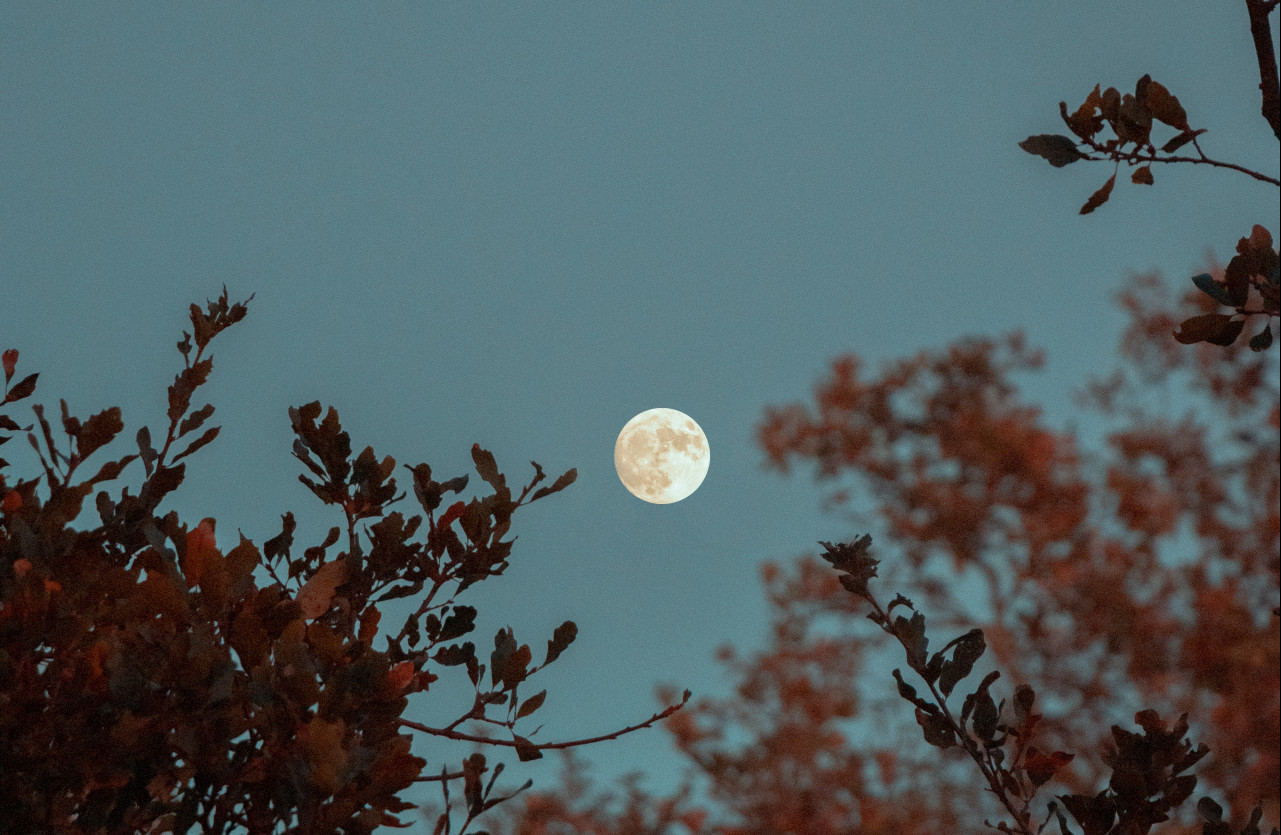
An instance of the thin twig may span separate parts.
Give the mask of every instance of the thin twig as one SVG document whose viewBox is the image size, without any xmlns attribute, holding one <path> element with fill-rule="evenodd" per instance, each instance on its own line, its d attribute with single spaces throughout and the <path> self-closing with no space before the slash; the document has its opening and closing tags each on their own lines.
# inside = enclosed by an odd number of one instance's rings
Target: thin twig
<svg viewBox="0 0 1281 835">
<path fill-rule="evenodd" d="M 1097 161 L 1103 159 L 1114 159 L 1133 163 L 1144 162 L 1207 164 L 1216 167 L 1231 169 L 1248 175 L 1258 180 L 1277 186 L 1281 186 L 1281 180 L 1252 170 L 1236 164 L 1213 160 L 1203 154 L 1200 158 L 1175 156 L 1165 157 L 1158 156 L 1154 153 L 1144 155 L 1137 151 L 1122 153 L 1111 150 L 1091 139 L 1085 142 L 1095 151 L 1108 155 L 1104 157 L 1087 156 L 1086 159 Z"/>
<path fill-rule="evenodd" d="M 690 691 L 686 690 L 682 699 L 678 704 L 671 705 L 642 722 L 611 733 L 595 737 L 556 743 L 536 744 L 478 736 L 449 729 L 434 728 L 409 720 L 397 719 L 398 725 L 433 735 L 461 741 L 475 742 L 508 747 L 529 746 L 539 750 L 551 750 L 564 749 L 618 738 L 626 734 L 648 727 L 670 716 L 685 706 L 690 698 Z"/>
</svg>

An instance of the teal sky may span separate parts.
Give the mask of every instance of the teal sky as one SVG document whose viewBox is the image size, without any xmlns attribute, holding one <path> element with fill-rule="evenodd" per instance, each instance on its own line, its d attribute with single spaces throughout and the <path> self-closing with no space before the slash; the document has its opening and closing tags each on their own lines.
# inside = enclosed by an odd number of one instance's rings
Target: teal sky
<svg viewBox="0 0 1281 835">
<path fill-rule="evenodd" d="M 1108 205 L 1084 218 L 1076 210 L 1112 171 L 1103 163 L 1054 169 L 1016 147 L 1029 134 L 1064 133 L 1057 102 L 1076 107 L 1096 82 L 1128 89 L 1146 72 L 1180 97 L 1208 155 L 1277 174 L 1277 145 L 1259 114 L 1258 75 L 1242 3 L 822 3 L 264 4 L 0 3 L 0 347 L 21 349 L 20 373 L 41 372 L 36 400 L 82 415 L 119 404 L 128 429 L 114 448 L 124 455 L 138 426 L 160 427 L 187 305 L 229 291 L 234 300 L 256 293 L 248 318 L 217 340 L 210 398 L 223 434 L 190 462 L 187 484 L 170 501 L 188 523 L 216 516 L 221 543 L 275 536 L 283 511 L 298 515 L 301 544 L 316 544 L 339 518 L 298 483 L 286 408 L 318 399 L 337 408 L 354 443 L 449 477 L 471 471 L 471 444 L 490 448 L 510 481 L 524 483 L 535 459 L 553 476 L 577 466 L 578 483 L 515 516 L 516 544 L 508 574 L 467 592 L 481 611 L 478 647 L 508 624 L 537 654 L 562 619 L 578 621 L 580 639 L 536 684 L 550 689 L 538 741 L 602 734 L 651 715 L 662 680 L 708 696 L 728 689 L 711 655 L 719 643 L 755 644 L 766 622 L 756 567 L 856 533 L 818 510 L 822 493 L 803 472 L 786 479 L 765 471 L 752 435 L 767 406 L 806 398 L 834 355 L 851 351 L 876 364 L 961 337 L 1024 329 L 1049 360 L 1024 388 L 1057 425 L 1072 419 L 1071 389 L 1110 366 L 1122 318 L 1111 299 L 1129 273 L 1157 270 L 1181 283 L 1260 222 L 1277 230 L 1276 189 L 1238 174 L 1196 166 L 1156 167 L 1153 188 L 1119 182 Z M 710 438 L 712 467 L 699 492 L 675 505 L 649 505 L 628 494 L 613 471 L 612 444 L 627 419 L 654 406 L 691 415 Z M 584 750 L 604 777 L 639 768 L 665 789 L 679 761 L 654 729 Z M 467 691 L 444 680 L 407 717 L 443 725 L 467 709 Z M 549 784 L 556 767 L 507 758 L 510 780 Z M 431 771 L 463 751 L 419 743 Z M 24 441 L 6 447 L 6 458 L 33 472 Z"/>
</svg>

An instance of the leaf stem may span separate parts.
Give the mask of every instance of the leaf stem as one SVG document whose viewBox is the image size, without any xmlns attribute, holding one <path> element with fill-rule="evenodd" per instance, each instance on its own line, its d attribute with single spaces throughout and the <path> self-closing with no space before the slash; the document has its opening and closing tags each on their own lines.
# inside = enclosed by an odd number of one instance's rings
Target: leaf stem
<svg viewBox="0 0 1281 835">
<path fill-rule="evenodd" d="M 534 744 L 532 747 L 539 750 L 558 750 L 615 739 L 632 732 L 649 727 L 656 723 L 669 717 L 685 706 L 691 697 L 690 691 L 686 690 L 681 701 L 666 708 L 640 723 L 632 725 L 614 732 L 594 737 L 555 743 Z M 428 734 L 456 740 L 511 747 L 525 747 L 525 743 L 519 743 L 513 740 L 506 740 L 473 735 L 449 729 L 434 728 L 407 719 L 397 719 L 398 724 Z"/>
<path fill-rule="evenodd" d="M 1092 150 L 1107 155 L 1103 157 L 1088 156 L 1084 158 L 1094 161 L 1111 158 L 1118 162 L 1125 161 L 1131 164 L 1156 162 L 1163 163 L 1183 163 L 1202 164 L 1234 170 L 1248 175 L 1258 180 L 1277 186 L 1281 186 L 1281 180 L 1236 164 L 1211 159 L 1204 154 L 1194 138 L 1193 143 L 1201 155 L 1200 158 L 1173 156 L 1165 157 L 1157 156 L 1155 152 L 1144 154 L 1138 150 L 1123 152 L 1116 149 L 1110 150 L 1094 140 L 1084 140 Z"/>
</svg>

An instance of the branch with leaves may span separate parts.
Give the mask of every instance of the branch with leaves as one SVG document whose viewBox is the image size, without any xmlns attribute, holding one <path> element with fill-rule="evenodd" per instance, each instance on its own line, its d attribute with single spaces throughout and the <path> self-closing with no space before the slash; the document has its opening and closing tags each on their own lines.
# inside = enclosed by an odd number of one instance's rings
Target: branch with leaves
<svg viewBox="0 0 1281 835">
<path fill-rule="evenodd" d="M 1101 92 L 1098 84 L 1075 111 L 1069 114 L 1066 102 L 1060 102 L 1060 115 L 1076 139 L 1054 133 L 1031 136 L 1019 143 L 1019 147 L 1031 154 L 1041 157 L 1055 167 L 1062 167 L 1080 161 L 1113 161 L 1117 170 L 1122 162 L 1135 169 L 1131 176 L 1132 184 L 1153 185 L 1151 163 L 1182 163 L 1207 165 L 1237 171 L 1269 184 L 1281 186 L 1281 180 L 1237 164 L 1211 159 L 1201 149 L 1198 138 L 1206 129 L 1192 129 L 1182 103 L 1165 86 L 1145 75 L 1135 84 L 1135 92 L 1122 94 L 1112 86 Z M 1080 214 L 1090 214 L 1108 200 L 1116 180 L 1116 172 L 1082 206 Z M 1158 151 L 1152 140 L 1154 120 L 1174 128 L 1178 133 L 1164 143 Z M 1175 156 L 1174 152 L 1191 143 L 1197 153 L 1196 157 Z M 1102 139 L 1098 136 L 1106 123 L 1113 135 Z"/>
<path fill-rule="evenodd" d="M 1117 170 L 1122 162 L 1137 167 L 1130 177 L 1134 184 L 1153 185 L 1151 163 L 1182 163 L 1203 164 L 1239 171 L 1270 184 L 1281 186 L 1281 180 L 1231 163 L 1212 160 L 1200 148 L 1198 138 L 1206 129 L 1192 130 L 1181 102 L 1162 85 L 1145 75 L 1137 82 L 1134 94 L 1121 94 L 1112 86 L 1101 93 L 1098 84 L 1078 109 L 1069 114 L 1065 101 L 1059 104 L 1063 120 L 1076 137 L 1046 134 L 1031 136 L 1018 144 L 1023 150 L 1046 159 L 1053 166 L 1062 167 L 1081 160 L 1112 160 Z M 1233 308 L 1235 312 L 1206 314 L 1185 321 L 1174 337 L 1184 344 L 1205 342 L 1226 347 L 1241 335 L 1248 317 L 1264 316 L 1264 328 L 1250 338 L 1249 347 L 1257 352 L 1268 349 L 1273 341 L 1270 318 L 1281 314 L 1278 303 L 1281 290 L 1277 251 L 1272 248 L 1272 236 L 1263 226 L 1255 225 L 1249 238 L 1242 238 L 1221 282 L 1204 273 L 1192 279 L 1195 285 L 1218 303 Z M 1116 172 L 1082 206 L 1080 214 L 1090 214 L 1109 199 L 1117 177 Z M 1150 139 L 1154 119 L 1180 131 L 1157 151 Z M 1199 157 L 1176 157 L 1172 153 L 1191 142 Z M 1106 121 L 1114 135 L 1104 141 L 1097 138 Z M 1265 116 L 1276 83 L 1270 94 L 1265 83 Z M 1272 60 L 1272 75 L 1276 74 L 1275 56 Z"/>
<path fill-rule="evenodd" d="M 958 746 L 975 762 L 988 787 L 1014 822 L 984 823 L 1003 834 L 1038 835 L 1055 819 L 1063 835 L 1074 835 L 1059 801 L 1086 835 L 1145 835 L 1193 794 L 1198 778 L 1187 771 L 1210 752 L 1203 744 L 1193 748 L 1185 737 L 1189 727 L 1186 713 L 1169 728 L 1154 710 L 1142 710 L 1134 716 L 1142 735 L 1112 725 L 1115 747 L 1103 756 L 1113 772 L 1107 787 L 1096 795 L 1068 794 L 1048 803 L 1045 821 L 1036 830 L 1030 806 L 1039 789 L 1076 756 L 1065 751 L 1040 752 L 1033 743 L 1041 714 L 1034 713 L 1035 692 L 1027 683 L 1016 686 L 1008 712 L 1004 698 L 996 703 L 989 689 L 1001 673 L 990 671 L 964 700 L 957 716 L 947 702 L 957 684 L 968 676 L 987 647 L 982 630 L 973 629 L 952 640 L 930 656 L 924 615 L 901 593 L 884 608 L 868 586 L 877 575 L 879 561 L 870 556 L 871 535 L 865 535 L 847 543 L 819 542 L 825 548 L 822 557 L 838 571 L 841 586 L 873 606 L 868 618 L 903 646 L 908 666 L 927 686 L 929 698 L 919 695 L 896 668 L 893 672 L 899 695 L 915 707 L 915 718 L 927 743 L 944 750 Z M 1222 818 L 1222 808 L 1205 796 L 1198 804 L 1206 835 L 1232 835 L 1233 830 Z M 1257 807 L 1239 835 L 1258 835 L 1262 809 Z M 911 615 L 893 614 L 900 605 Z"/>
<path fill-rule="evenodd" d="M 370 832 L 377 826 L 405 826 L 395 815 L 411 807 L 398 793 L 423 779 L 441 783 L 448 804 L 449 782 L 462 780 L 468 822 L 508 797 L 491 794 L 500 765 L 482 791 L 485 757 L 473 753 L 458 769 L 423 778 L 426 761 L 409 753 L 412 739 L 402 729 L 514 749 L 521 760 L 536 759 L 544 749 L 588 745 L 651 726 L 685 706 L 686 698 L 638 724 L 591 739 L 535 744 L 514 729 L 545 703 L 546 690 L 520 699 L 519 687 L 565 652 L 578 633 L 572 620 L 556 628 L 540 666 L 508 627 L 498 632 L 489 662 L 489 688 L 472 642 L 456 643 L 474 629 L 477 610 L 456 601 L 469 586 L 504 573 L 513 547 L 507 536 L 515 510 L 571 486 L 577 474 L 573 468 L 549 483 L 537 462 L 533 478 L 514 496 L 491 453 L 475 443 L 471 451 L 476 470 L 493 492 L 440 509 L 446 494 L 465 490 L 467 475 L 437 483 L 426 463 L 408 467 L 423 516 L 389 510 L 407 495 L 396 490 L 395 459 L 353 449 L 335 411 L 314 402 L 288 410 L 305 487 L 344 513 L 346 550 L 330 555 L 344 528 L 332 527 L 321 544 L 294 554 L 295 517 L 285 512 L 280 533 L 258 547 L 246 537 L 224 553 L 215 536 L 215 519 L 184 526 L 174 511 L 157 517 L 157 507 L 185 479 L 187 458 L 217 438 L 218 427 L 207 428 L 170 459 L 176 443 L 200 430 L 215 408 L 190 404 L 214 367 L 206 349 L 218 334 L 245 316 L 248 302 L 230 303 L 225 288 L 220 299 L 190 309 L 192 329 L 178 345 L 184 366 L 168 390 L 168 430 L 158 451 L 145 427 L 137 433 L 138 452 L 105 464 L 93 478 L 74 483 L 76 469 L 124 429 L 119 409 L 109 409 L 81 422 L 62 404 L 63 445 L 39 406 L 33 407 L 43 437 L 0 414 L 0 430 L 25 431 L 39 456 L 48 495 L 38 493 L 40 477 L 9 484 L 0 459 L 0 705 L 0 748 L 8 756 L 0 773 L 0 818 L 22 831 L 187 831 L 199 824 L 208 833 L 275 830 Z M 411 694 L 425 692 L 438 677 L 430 667 L 465 666 L 477 693 L 467 713 L 442 728 L 400 719 Z M 134 458 L 142 459 L 145 475 L 138 493 L 96 494 L 101 526 L 85 532 L 70 527 L 93 488 L 118 477 Z M 384 602 L 419 595 L 424 598 L 382 650 L 374 649 Z M 1 355 L 5 379 L 2 407 L 32 395 L 37 374 L 14 380 L 19 354 L 11 349 Z M 510 743 L 457 730 L 468 719 L 503 727 L 514 736 Z M 488 715 L 495 705 L 506 707 L 503 718 Z M 272 579 L 260 587 L 257 568 Z M 447 815 L 436 830 L 451 831 Z"/>
</svg>

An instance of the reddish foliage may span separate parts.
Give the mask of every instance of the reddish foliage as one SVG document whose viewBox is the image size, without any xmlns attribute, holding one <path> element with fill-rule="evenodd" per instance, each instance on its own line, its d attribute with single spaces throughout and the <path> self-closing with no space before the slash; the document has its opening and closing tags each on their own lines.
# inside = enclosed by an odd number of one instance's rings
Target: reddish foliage
<svg viewBox="0 0 1281 835">
<path fill-rule="evenodd" d="M 1108 815 L 1137 832 L 1176 811 L 1193 786 L 1188 774 L 1108 754 L 1118 740 L 1147 739 L 1192 764 L 1201 757 L 1185 744 L 1186 724 L 1168 732 L 1157 716 L 1189 715 L 1214 753 L 1198 763 L 1199 790 L 1219 793 L 1239 815 L 1260 801 L 1267 820 L 1278 816 L 1280 653 L 1275 616 L 1280 544 L 1277 354 L 1204 344 L 1183 347 L 1169 337 L 1175 321 L 1209 301 L 1194 289 L 1173 303 L 1155 278 L 1139 277 L 1120 296 L 1132 319 L 1122 344 L 1123 370 L 1079 396 L 1109 425 L 1103 448 L 1046 424 L 1037 408 L 1020 402 L 1012 376 L 1037 369 L 1042 359 L 1017 333 L 1000 341 L 970 340 L 892 364 L 867 378 L 857 357 L 840 357 L 809 403 L 769 410 L 758 437 L 771 464 L 784 473 L 797 463 L 813 463 L 821 482 L 833 484 L 829 503 L 883 533 L 893 558 L 880 562 L 847 550 L 841 578 L 813 558 L 762 569 L 773 623 L 769 645 L 746 658 L 728 647 L 720 655 L 739 683 L 732 699 L 702 699 L 666 723 L 677 749 L 689 760 L 708 794 L 706 833 L 974 832 L 973 822 L 1005 814 L 991 791 L 979 791 L 960 742 L 965 736 L 1017 811 L 1041 788 L 1076 798 L 1055 813 Z M 907 712 L 890 689 L 868 686 L 866 671 L 879 664 L 887 641 L 904 646 L 910 663 L 948 692 L 986 648 L 1005 679 L 1034 685 L 1041 712 L 1031 713 L 1032 688 L 1002 694 L 1004 711 L 987 699 L 988 680 L 965 700 L 975 730 L 954 731 L 928 699 Z M 926 661 L 924 621 L 904 597 L 893 602 L 879 634 L 863 618 L 869 582 L 908 587 L 934 621 L 982 628 L 981 636 Z M 530 796 L 515 831 L 544 833 L 552 819 L 592 832 L 630 832 L 603 799 L 586 811 L 567 794 Z M 1126 786 L 1117 762 L 1152 785 L 1152 794 L 1096 794 L 1100 785 Z M 984 735 L 1008 726 L 1007 758 L 989 762 Z M 1137 714 L 1149 738 L 1111 724 Z M 898 693 L 920 700 L 905 681 Z M 1187 404 L 1174 415 L 1162 402 Z M 921 744 L 921 732 L 945 754 Z"/>
<path fill-rule="evenodd" d="M 246 304 L 230 304 L 225 291 L 219 300 L 190 310 L 194 334 L 178 344 L 184 366 L 168 389 L 168 429 L 158 451 L 145 427 L 137 433 L 138 452 L 105 464 L 88 480 L 74 476 L 83 462 L 124 430 L 119 408 L 80 421 L 61 403 L 65 443 L 59 444 L 41 406 L 33 406 L 44 444 L 31 433 L 44 475 L 8 484 L 7 462 L 0 460 L 0 776 L 0 829 L 6 832 L 92 833 L 277 831 L 367 833 L 380 826 L 403 826 L 397 815 L 412 807 L 399 794 L 420 780 L 464 783 L 466 824 L 504 799 L 480 782 L 486 758 L 475 753 L 457 770 L 422 776 L 426 760 L 411 753 L 407 730 L 514 749 L 521 760 L 593 740 L 535 744 L 515 733 L 515 724 L 542 706 L 545 690 L 517 705 L 516 688 L 566 650 L 578 632 L 572 621 L 556 629 L 540 666 L 508 628 L 499 633 L 488 687 L 473 643 L 453 643 L 473 630 L 477 611 L 455 600 L 465 587 L 504 572 L 512 545 L 505 537 L 516 509 L 571 485 L 574 469 L 531 494 L 545 476 L 537 463 L 534 478 L 514 497 L 490 452 L 474 445 L 473 460 L 493 494 L 454 504 L 440 520 L 431 520 L 444 494 L 465 489 L 466 475 L 438 484 L 425 463 L 412 467 L 415 497 L 428 517 L 426 543 L 411 540 L 424 518 L 385 511 L 397 496 L 393 458 L 377 459 L 370 447 L 355 455 L 332 407 L 322 420 L 319 402 L 288 410 L 296 435 L 294 453 L 311 474 L 299 477 L 320 499 L 344 511 L 347 551 L 326 557 L 343 533 L 335 526 L 321 544 L 293 555 L 293 514 L 284 514 L 282 532 L 259 548 L 245 537 L 227 551 L 219 547 L 211 517 L 190 528 L 157 506 L 184 481 L 187 457 L 217 438 L 218 426 L 194 434 L 213 413 L 211 404 L 191 411 L 191 399 L 213 369 L 203 351 L 219 333 L 246 315 Z M 436 727 L 401 719 L 409 695 L 427 690 L 444 666 L 461 666 L 475 686 L 475 699 L 459 718 Z M 137 458 L 146 474 L 136 494 L 97 492 L 94 503 L 102 525 L 86 531 L 71 526 L 94 487 L 117 478 Z M 384 632 L 385 649 L 374 648 L 383 600 L 419 596 L 422 601 L 397 632 Z M 32 395 L 36 374 L 9 387 L 18 353 L 5 351 L 6 405 Z M 485 740 L 457 729 L 467 718 L 499 726 L 514 738 Z M 678 704 L 606 739 L 652 724 L 680 709 Z M 370 518 L 368 551 L 355 527 Z M 0 413 L 0 431 L 22 429 Z M 506 707 L 505 719 L 488 714 L 494 705 Z M 437 829 L 451 829 L 447 812 Z"/>
</svg>

